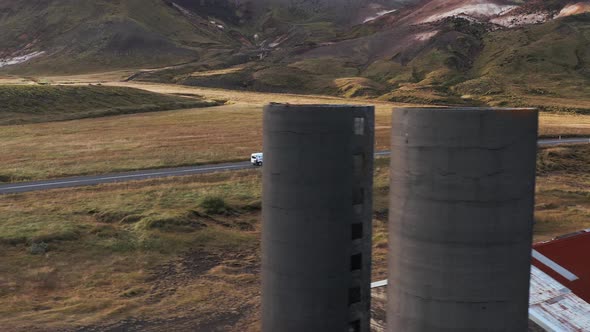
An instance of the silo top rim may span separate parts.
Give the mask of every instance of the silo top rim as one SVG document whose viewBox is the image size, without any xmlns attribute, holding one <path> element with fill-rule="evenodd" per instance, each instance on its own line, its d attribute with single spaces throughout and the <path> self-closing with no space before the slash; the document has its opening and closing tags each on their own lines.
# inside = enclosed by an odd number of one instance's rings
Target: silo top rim
<svg viewBox="0 0 590 332">
<path fill-rule="evenodd" d="M 393 110 L 404 111 L 433 111 L 456 112 L 520 112 L 518 111 L 527 112 L 533 112 L 539 110 L 536 108 L 512 108 L 490 107 L 401 107 L 397 107 Z"/>
<path fill-rule="evenodd" d="M 372 108 L 375 106 L 369 105 L 365 105 L 343 104 L 299 104 L 279 103 L 270 103 L 266 106 L 278 107 L 289 108 L 309 108 L 313 109 L 315 108 L 319 109 L 340 108 L 357 108 L 361 109 L 366 108 Z"/>
</svg>

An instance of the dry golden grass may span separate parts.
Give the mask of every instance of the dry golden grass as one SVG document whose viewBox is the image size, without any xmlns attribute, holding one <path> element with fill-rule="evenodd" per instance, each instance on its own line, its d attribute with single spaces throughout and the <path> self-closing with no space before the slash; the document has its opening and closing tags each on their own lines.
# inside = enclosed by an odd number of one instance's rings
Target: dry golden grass
<svg viewBox="0 0 590 332">
<path fill-rule="evenodd" d="M 103 72 L 89 73 L 76 75 L 54 76 L 38 76 L 33 79 L 38 81 L 43 82 L 54 84 L 77 84 L 96 83 L 116 81 L 121 81 L 126 79 L 131 76 L 137 72 L 142 69 L 129 69 L 125 70 L 119 70 Z"/>
<path fill-rule="evenodd" d="M 543 241 L 551 239 L 558 235 L 562 235 L 590 228 L 590 176 L 581 174 L 569 175 L 571 174 L 562 174 L 553 176 L 541 177 L 537 186 L 537 201 L 536 212 L 535 241 Z"/>
<path fill-rule="evenodd" d="M 37 84 L 36 82 L 28 78 L 19 77 L 15 76 L 10 76 L 0 75 L 0 85 L 30 85 Z"/>
<path fill-rule="evenodd" d="M 205 109 L 194 109 L 53 123 L 13 126 L 0 126 L 0 148 L 3 152 L 0 174 L 0 181 L 28 180 L 60 177 L 70 175 L 93 174 L 127 170 L 199 164 L 248 159 L 250 153 L 260 151 L 262 143 L 262 106 L 271 101 L 289 103 L 353 103 L 362 104 L 373 103 L 366 101 L 353 101 L 329 97 L 239 92 L 163 85 L 120 83 L 117 86 L 135 86 L 148 90 L 171 94 L 198 94 L 204 91 L 211 99 L 230 99 L 233 104 Z M 390 109 L 395 105 L 390 103 L 378 103 L 377 111 L 377 149 L 387 149 L 389 138 Z"/>
<path fill-rule="evenodd" d="M 542 149 L 539 154 L 538 165 L 539 175 L 537 181 L 536 223 L 535 234 L 535 241 L 549 240 L 557 235 L 562 235 L 584 229 L 590 228 L 590 146 L 580 146 L 556 147 Z"/>
<path fill-rule="evenodd" d="M 221 69 L 205 71 L 201 71 L 195 72 L 190 75 L 193 77 L 204 77 L 220 75 L 229 74 L 239 72 L 246 68 L 246 64 L 241 64 L 235 66 Z"/>
<path fill-rule="evenodd" d="M 120 116 L 96 119 L 32 125 L 0 127 L 0 148 L 3 152 L 1 177 L 19 180 L 48 178 L 79 174 L 90 174 L 126 170 L 182 165 L 190 165 L 220 161 L 246 160 L 250 153 L 260 149 L 261 142 L 260 113 L 239 105 L 207 109 L 195 109 L 129 116 Z"/>
<path fill-rule="evenodd" d="M 115 171 L 202 164 L 247 159 L 250 153 L 261 150 L 262 141 L 262 106 L 270 102 L 293 103 L 329 103 L 376 104 L 376 150 L 388 150 L 391 124 L 391 108 L 411 105 L 359 99 L 345 99 L 333 97 L 232 91 L 215 89 L 159 84 L 111 82 L 105 84 L 140 88 L 150 91 L 170 94 L 201 95 L 208 99 L 229 99 L 232 104 L 206 109 L 194 109 L 53 123 L 0 127 L 0 148 L 3 152 L 1 161 L 0 180 L 5 182 L 51 178 L 73 175 L 105 173 Z M 559 114 L 541 114 L 541 135 L 590 135 L 590 116 Z M 70 78 L 60 81 L 53 78 L 55 82 L 74 83 L 90 79 L 86 77 Z M 122 75 L 118 72 L 111 75 Z"/>
<path fill-rule="evenodd" d="M 138 182 L 94 187 L 6 196 L 0 198 L 0 282 L 0 331 L 23 331 L 41 327 L 45 332 L 80 326 L 92 326 L 118 322 L 130 316 L 151 322 L 151 331 L 163 330 L 170 324 L 177 328 L 183 326 L 218 326 L 227 320 L 239 320 L 242 328 L 247 328 L 255 319 L 258 296 L 258 211 L 260 192 L 258 171 L 241 172 Z M 226 214 L 205 215 L 199 204 L 200 200 L 211 195 L 223 198 L 232 210 Z M 42 240 L 49 246 L 47 254 L 35 255 L 30 254 L 31 244 Z M 182 216 L 193 215 L 194 228 L 178 224 L 169 216 Z M 155 218 L 170 223 L 169 227 L 144 223 Z M 144 216 L 141 220 L 123 217 L 132 215 Z M 122 331 L 130 326 L 120 325 Z M 66 238 L 62 234 L 74 234 Z"/>
<path fill-rule="evenodd" d="M 13 195 L 0 197 L 0 289 L 0 326 L 11 331 L 27 331 L 38 325 L 49 331 L 78 326 L 103 326 L 107 324 L 123 329 L 147 324 L 144 331 L 204 329 L 223 326 L 226 331 L 257 331 L 260 305 L 259 291 L 260 170 L 245 171 L 144 181 Z M 545 240 L 555 236 L 590 227 L 590 146 L 544 148 L 539 156 L 535 241 Z M 387 232 L 387 213 L 389 186 L 388 159 L 378 159 L 376 163 L 374 196 L 373 277 L 377 281 L 386 278 Z M 227 214 L 206 216 L 199 202 L 209 196 L 220 197 L 230 206 Z M 49 244 L 47 255 L 30 255 L 30 244 L 42 240 Z M 180 222 L 191 211 L 198 211 L 194 227 Z M 155 219 L 170 226 L 148 223 Z M 131 316 L 135 321 L 121 322 Z"/>
<path fill-rule="evenodd" d="M 30 76 L 24 77 L 20 76 L 0 74 L 0 85 L 8 85 L 15 84 L 19 85 L 28 84 L 87 84 L 95 84 L 105 82 L 118 81 L 122 81 L 129 77 L 138 71 L 140 69 L 130 69 L 128 70 L 120 70 L 104 72 L 90 73 L 77 75 L 57 76 Z"/>
<path fill-rule="evenodd" d="M 570 113 L 541 113 L 540 120 L 540 135 L 545 137 L 572 136 L 590 136 L 590 116 L 586 115 L 581 115 Z"/>
<path fill-rule="evenodd" d="M 580 91 L 575 91 L 574 96 L 568 97 L 544 96 L 540 95 L 526 96 L 522 96 L 522 100 L 518 103 L 530 107 L 537 107 L 545 111 L 558 112 L 575 112 L 587 114 L 590 109 L 590 99 L 588 99 L 587 95 Z M 553 89 L 550 87 L 545 87 L 550 91 Z M 579 96 L 575 94 L 579 92 Z"/>
</svg>

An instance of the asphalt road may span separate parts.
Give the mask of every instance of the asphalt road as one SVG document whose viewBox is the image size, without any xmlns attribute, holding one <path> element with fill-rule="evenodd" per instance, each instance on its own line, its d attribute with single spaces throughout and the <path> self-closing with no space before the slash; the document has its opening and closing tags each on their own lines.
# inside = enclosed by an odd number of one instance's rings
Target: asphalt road
<svg viewBox="0 0 590 332">
<path fill-rule="evenodd" d="M 254 168 L 249 161 L 235 163 L 173 168 L 158 169 L 106 174 L 93 176 L 81 176 L 64 178 L 52 180 L 47 180 L 27 182 L 23 182 L 0 185 L 0 195 L 61 188 L 65 188 L 87 186 L 110 183 L 132 181 L 177 176 L 181 176 L 212 173 L 226 171 L 233 171 Z"/>
<path fill-rule="evenodd" d="M 202 174 L 206 174 L 218 172 L 242 170 L 256 168 L 248 161 L 243 162 L 187 167 L 135 171 L 91 176 L 81 176 L 50 180 L 14 183 L 0 185 L 0 195 L 63 188 L 87 186 L 109 183 L 132 181 L 158 178 Z M 590 143 L 590 138 L 570 138 L 566 139 L 544 139 L 539 141 L 539 146 L 547 146 L 569 144 Z M 389 150 L 375 153 L 376 156 L 386 156 L 390 154 Z"/>
</svg>

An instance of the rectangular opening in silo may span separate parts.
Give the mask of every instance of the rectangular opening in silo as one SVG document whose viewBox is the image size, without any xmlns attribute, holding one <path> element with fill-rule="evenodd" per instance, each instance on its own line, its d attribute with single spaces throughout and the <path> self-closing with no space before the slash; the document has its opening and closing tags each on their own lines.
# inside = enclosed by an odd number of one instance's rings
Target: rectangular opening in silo
<svg viewBox="0 0 590 332">
<path fill-rule="evenodd" d="M 351 229 L 351 234 L 352 240 L 356 240 L 364 238 L 363 237 L 363 224 L 361 223 L 353 223 Z"/>
<path fill-rule="evenodd" d="M 365 162 L 364 161 L 364 155 L 362 154 L 355 154 L 353 157 L 353 171 L 356 176 L 358 176 L 362 175 L 365 167 L 364 166 Z"/>
<path fill-rule="evenodd" d="M 365 118 L 361 117 L 356 117 L 358 118 L 354 118 L 354 134 L 360 136 L 364 135 L 365 133 Z"/>
<path fill-rule="evenodd" d="M 363 204 L 357 204 L 353 205 L 353 211 L 356 217 L 358 217 L 362 216 L 363 212 Z"/>
<path fill-rule="evenodd" d="M 351 271 L 356 271 L 361 270 L 362 266 L 362 255 L 363 254 L 359 253 L 351 256 Z"/>
<path fill-rule="evenodd" d="M 359 188 L 359 189 L 353 191 L 353 205 L 363 204 L 364 202 L 364 197 L 365 193 L 363 188 Z"/>
<path fill-rule="evenodd" d="M 349 305 L 352 305 L 361 302 L 361 288 L 359 287 L 351 287 L 353 288 L 349 288 Z"/>
</svg>

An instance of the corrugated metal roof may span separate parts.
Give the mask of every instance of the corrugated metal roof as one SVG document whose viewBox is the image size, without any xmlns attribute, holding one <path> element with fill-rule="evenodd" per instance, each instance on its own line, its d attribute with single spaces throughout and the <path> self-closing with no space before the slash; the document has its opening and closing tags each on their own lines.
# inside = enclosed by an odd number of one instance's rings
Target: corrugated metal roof
<svg viewBox="0 0 590 332">
<path fill-rule="evenodd" d="M 590 229 L 558 237 L 550 241 L 535 244 L 533 252 L 529 306 L 529 318 L 547 331 L 556 332 L 590 332 Z M 372 288 L 379 288 L 387 286 L 387 280 L 372 283 Z"/>
<path fill-rule="evenodd" d="M 590 331 L 590 304 L 580 298 L 569 289 L 558 282 L 550 276 L 532 265 L 529 307 L 529 318 L 546 330 L 549 331 L 574 331 L 579 332 Z"/>
<path fill-rule="evenodd" d="M 590 332 L 590 327 L 590 229 L 558 237 L 546 242 L 534 244 L 531 277 L 529 309 L 529 318 L 547 331 L 560 331 Z M 372 283 L 372 288 L 379 288 L 387 285 L 387 280 Z"/>
<path fill-rule="evenodd" d="M 529 305 L 529 318 L 545 330 L 551 332 L 586 332 L 590 331 L 590 304 L 585 301 L 576 295 L 569 289 L 536 267 L 532 265 Z M 387 287 L 387 280 L 372 283 L 371 288 L 376 288 Z"/>
</svg>

